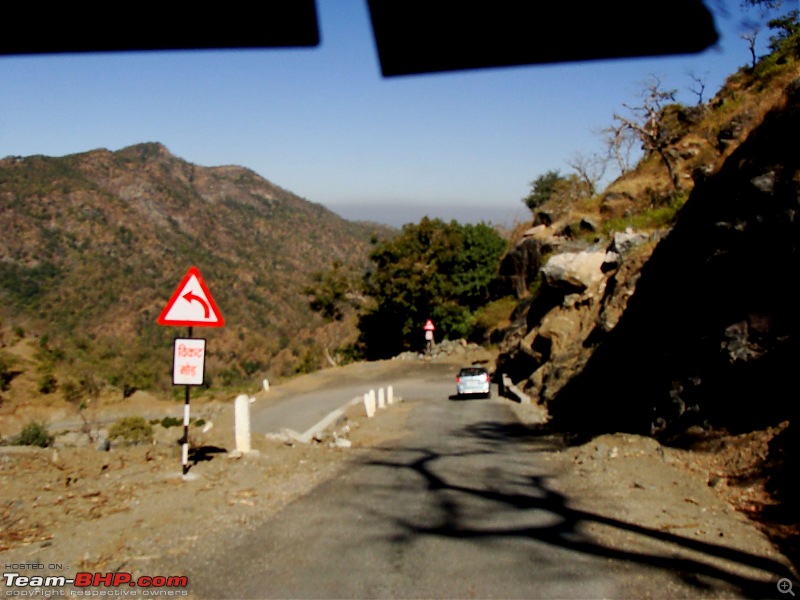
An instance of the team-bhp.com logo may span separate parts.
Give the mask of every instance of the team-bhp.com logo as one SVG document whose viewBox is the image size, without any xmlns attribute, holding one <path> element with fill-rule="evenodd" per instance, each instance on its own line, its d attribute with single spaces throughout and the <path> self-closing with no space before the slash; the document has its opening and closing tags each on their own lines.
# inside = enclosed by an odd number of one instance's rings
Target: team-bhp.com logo
<svg viewBox="0 0 800 600">
<path fill-rule="evenodd" d="M 134 578 L 131 573 L 125 572 L 103 573 L 77 572 L 74 577 L 56 576 L 22 575 L 16 572 L 6 573 L 2 575 L 6 588 L 5 596 L 33 597 L 38 596 L 135 596 L 140 594 L 144 596 L 176 596 L 187 595 L 188 578 L 184 576 L 141 576 Z M 69 585 L 79 588 L 68 590 L 58 589 Z M 129 588 L 141 588 L 141 590 L 133 590 Z M 114 588 L 113 590 L 98 588 Z M 47 588 L 47 593 L 41 588 Z"/>
</svg>

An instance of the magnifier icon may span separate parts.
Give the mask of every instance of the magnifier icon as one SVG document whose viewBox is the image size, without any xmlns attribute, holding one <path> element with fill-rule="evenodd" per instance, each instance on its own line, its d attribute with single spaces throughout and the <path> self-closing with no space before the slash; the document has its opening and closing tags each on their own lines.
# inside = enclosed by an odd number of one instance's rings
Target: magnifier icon
<svg viewBox="0 0 800 600">
<path fill-rule="evenodd" d="M 792 582 L 786 578 L 781 578 L 777 583 L 777 587 L 779 592 L 783 594 L 791 594 L 794 598 L 795 594 L 792 589 Z"/>
</svg>

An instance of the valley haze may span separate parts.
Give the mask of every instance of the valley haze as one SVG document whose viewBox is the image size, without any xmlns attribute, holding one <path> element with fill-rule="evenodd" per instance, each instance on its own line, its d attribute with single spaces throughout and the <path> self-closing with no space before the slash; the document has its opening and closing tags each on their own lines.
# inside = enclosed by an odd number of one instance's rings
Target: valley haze
<svg viewBox="0 0 800 600">
<path fill-rule="evenodd" d="M 454 220 L 464 224 L 474 224 L 482 222 L 511 229 L 517 224 L 530 222 L 532 213 L 518 200 L 518 206 L 501 203 L 496 204 L 488 203 L 481 205 L 432 203 L 428 204 L 414 203 L 389 203 L 377 201 L 372 203 L 334 204 L 325 206 L 347 220 L 382 223 L 398 229 L 409 223 L 418 223 L 423 217 L 438 218 L 447 222 Z"/>
</svg>

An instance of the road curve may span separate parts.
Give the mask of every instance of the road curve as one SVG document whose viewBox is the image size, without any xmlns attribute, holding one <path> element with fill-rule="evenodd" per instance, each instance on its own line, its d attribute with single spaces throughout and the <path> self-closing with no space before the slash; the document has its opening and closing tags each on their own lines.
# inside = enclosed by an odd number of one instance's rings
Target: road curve
<svg viewBox="0 0 800 600">
<path fill-rule="evenodd" d="M 290 385 L 259 395 L 251 410 L 251 429 L 256 434 L 279 433 L 285 428 L 301 434 L 307 431 L 333 411 L 343 407 L 354 399 L 361 398 L 370 390 L 387 389 L 392 386 L 395 396 L 409 401 L 427 397 L 442 397 L 455 392 L 455 376 L 459 367 L 445 364 L 388 361 L 380 364 L 360 364 L 357 369 L 343 369 L 319 372 L 318 377 L 321 381 L 311 384 L 309 389 L 295 389 Z M 314 377 L 306 377 L 306 381 L 313 381 Z"/>
<path fill-rule="evenodd" d="M 536 433 L 518 421 L 507 400 L 460 400 L 452 398 L 452 382 L 430 376 L 411 384 L 405 401 L 411 403 L 407 437 L 367 452 L 354 461 L 336 479 L 329 480 L 255 528 L 192 557 L 185 566 L 194 598 L 471 598 L 728 597 L 769 595 L 775 589 L 742 577 L 712 570 L 693 552 L 720 552 L 718 547 L 681 540 L 680 552 L 653 550 L 670 535 L 570 508 L 570 499 L 553 484 L 566 467 L 556 438 Z M 633 541 L 625 552 L 614 548 L 587 531 L 587 523 Z M 729 553 L 737 560 L 747 562 L 750 555 Z"/>
</svg>

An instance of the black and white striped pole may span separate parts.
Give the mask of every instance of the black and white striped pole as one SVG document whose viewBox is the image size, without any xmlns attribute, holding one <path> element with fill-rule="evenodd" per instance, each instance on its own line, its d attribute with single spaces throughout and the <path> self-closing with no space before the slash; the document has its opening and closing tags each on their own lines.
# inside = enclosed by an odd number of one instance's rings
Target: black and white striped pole
<svg viewBox="0 0 800 600">
<path fill-rule="evenodd" d="M 167 326 L 188 326 L 188 334 L 186 338 L 175 338 L 173 350 L 173 385 L 185 385 L 184 420 L 184 434 L 182 440 L 182 475 L 186 480 L 189 467 L 190 387 L 204 384 L 204 370 L 206 350 L 206 339 L 192 338 L 193 326 L 208 327 L 223 327 L 224 320 L 197 267 L 191 267 L 187 272 L 158 318 L 157 324 Z"/>
<path fill-rule="evenodd" d="M 184 421 L 184 431 L 182 447 L 182 474 L 184 477 L 188 474 L 189 468 L 189 435 L 190 413 L 190 387 L 185 385 Z"/>
<path fill-rule="evenodd" d="M 189 436 L 190 414 L 190 385 L 185 385 L 185 396 L 183 421 L 184 431 L 182 449 L 182 475 L 187 476 L 189 469 L 188 459 L 189 451 Z M 192 339 L 192 327 L 188 327 L 187 339 Z M 177 357 L 173 357 L 174 365 L 177 362 Z M 172 371 L 176 370 L 174 366 Z M 173 372 L 173 379 L 175 375 Z"/>
<path fill-rule="evenodd" d="M 173 385 L 184 385 L 185 389 L 184 418 L 183 417 L 184 433 L 182 440 L 182 475 L 186 476 L 189 469 L 189 436 L 190 414 L 190 390 L 192 386 L 203 385 L 204 381 L 204 371 L 206 340 L 192 337 L 192 328 L 189 326 L 187 338 L 175 338 L 173 353 Z"/>
</svg>

